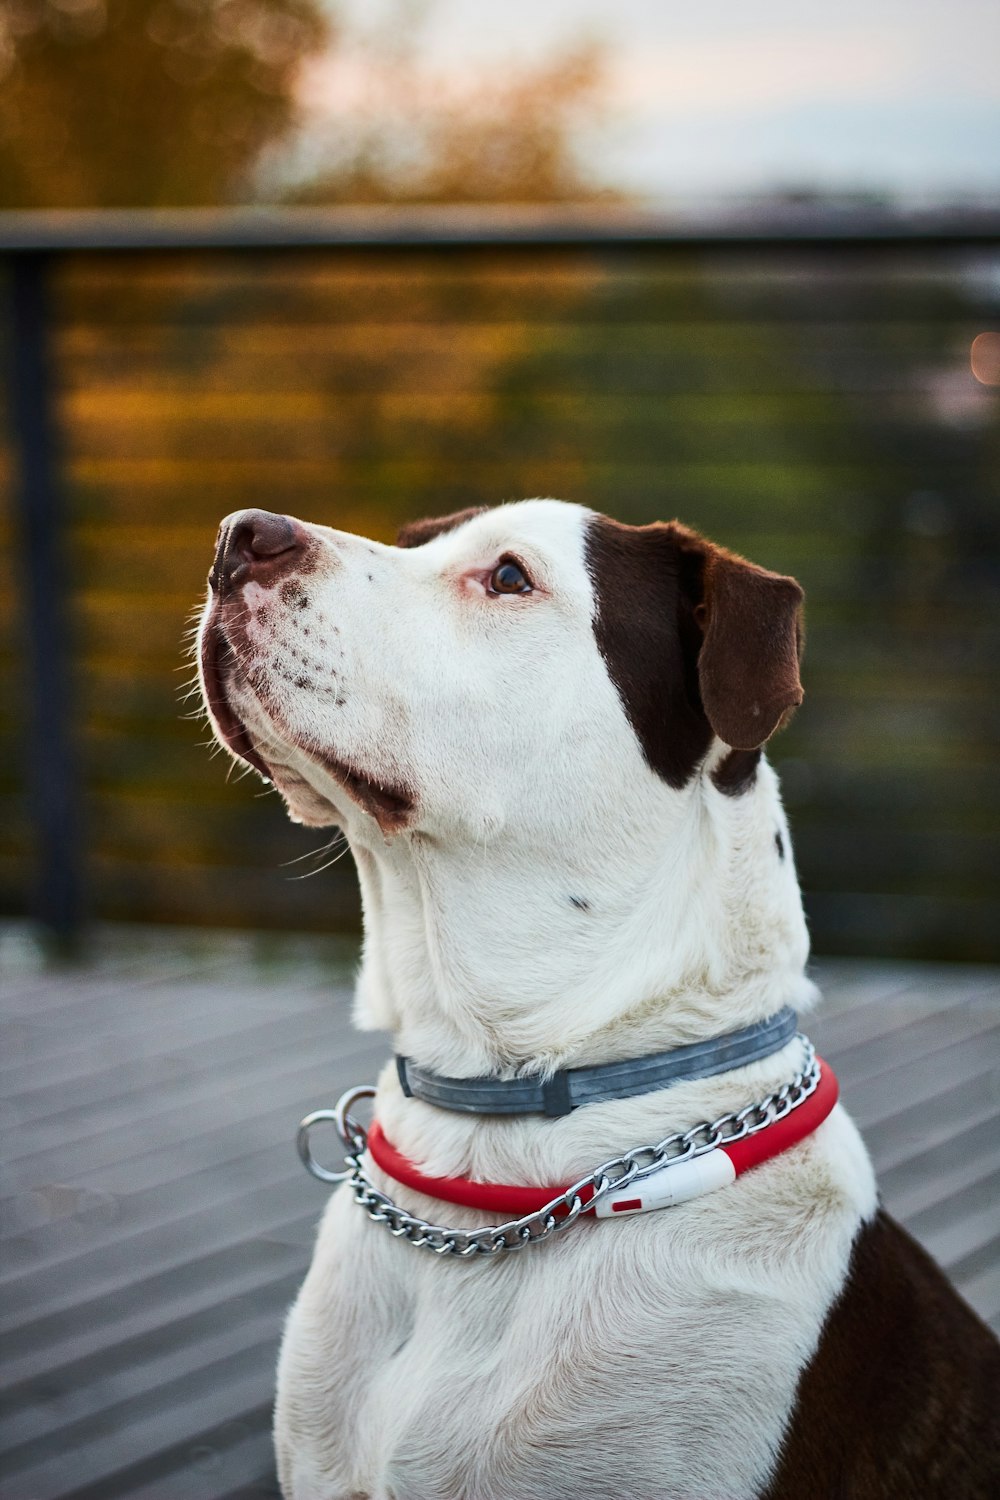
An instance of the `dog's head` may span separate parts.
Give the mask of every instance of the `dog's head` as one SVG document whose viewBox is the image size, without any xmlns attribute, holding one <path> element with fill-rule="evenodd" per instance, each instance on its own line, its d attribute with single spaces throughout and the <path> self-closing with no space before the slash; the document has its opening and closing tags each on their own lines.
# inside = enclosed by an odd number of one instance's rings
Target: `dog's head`
<svg viewBox="0 0 1000 1500">
<path fill-rule="evenodd" d="M 338 823 L 362 846 L 406 833 L 482 843 L 513 827 L 528 840 L 549 838 L 562 822 L 586 831 L 596 807 L 614 819 L 616 798 L 636 795 L 636 776 L 678 791 L 699 774 L 713 774 L 723 791 L 748 786 L 760 748 L 802 697 L 798 673 L 802 592 L 794 580 L 762 570 L 675 523 L 632 528 L 561 501 L 530 500 L 404 527 L 395 547 L 262 511 L 238 512 L 222 523 L 199 640 L 203 691 L 218 738 L 279 788 L 296 820 L 315 825 Z"/>
</svg>

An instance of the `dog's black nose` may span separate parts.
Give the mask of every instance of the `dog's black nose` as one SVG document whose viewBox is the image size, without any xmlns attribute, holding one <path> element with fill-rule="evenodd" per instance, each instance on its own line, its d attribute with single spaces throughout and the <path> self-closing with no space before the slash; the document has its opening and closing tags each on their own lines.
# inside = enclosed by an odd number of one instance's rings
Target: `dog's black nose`
<svg viewBox="0 0 1000 1500">
<path fill-rule="evenodd" d="M 210 587 L 220 593 L 250 578 L 270 577 L 294 563 L 301 555 L 308 541 L 308 535 L 300 523 L 287 516 L 260 510 L 245 510 L 227 518 L 220 527 L 215 558 L 209 577 Z"/>
</svg>

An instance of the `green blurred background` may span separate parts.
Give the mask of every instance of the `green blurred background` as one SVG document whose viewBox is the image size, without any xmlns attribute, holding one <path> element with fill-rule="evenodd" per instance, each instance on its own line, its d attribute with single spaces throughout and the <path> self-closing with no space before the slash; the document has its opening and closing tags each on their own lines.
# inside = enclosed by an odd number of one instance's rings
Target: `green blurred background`
<svg viewBox="0 0 1000 1500">
<path fill-rule="evenodd" d="M 972 340 L 1000 324 L 1000 257 L 931 247 L 847 254 L 789 248 L 748 253 L 395 254 L 65 256 L 53 270 L 52 366 L 57 395 L 88 915 L 103 919 L 347 931 L 360 919 L 349 860 L 307 878 L 316 835 L 289 826 L 278 800 L 207 753 L 205 723 L 185 717 L 183 629 L 203 594 L 217 520 L 240 506 L 260 506 L 388 539 L 413 516 L 534 495 L 559 495 L 636 523 L 676 516 L 768 567 L 797 575 L 808 593 L 807 702 L 776 745 L 817 950 L 919 957 L 1000 959 L 996 666 L 1000 641 L 1000 399 L 997 385 L 970 370 Z M 7 209 L 167 207 L 262 202 L 586 202 L 594 212 L 621 194 L 583 168 L 573 131 L 600 118 L 601 49 L 578 45 L 456 99 L 423 89 L 398 38 L 369 44 L 371 92 L 348 120 L 337 146 L 305 171 L 297 80 L 307 60 L 338 46 L 342 17 L 311 0 L 16 1 L 0 29 L 0 204 Z M 0 902 L 7 915 L 28 913 L 36 874 L 25 793 L 25 617 L 17 526 L 7 504 L 3 523 Z M 0 465 L 6 497 L 16 484 L 16 456 L 4 437 Z"/>
</svg>

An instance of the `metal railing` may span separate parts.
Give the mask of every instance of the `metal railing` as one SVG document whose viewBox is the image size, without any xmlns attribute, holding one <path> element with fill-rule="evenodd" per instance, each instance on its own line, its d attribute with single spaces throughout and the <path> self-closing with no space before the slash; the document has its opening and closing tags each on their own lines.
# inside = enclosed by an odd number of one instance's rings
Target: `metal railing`
<svg viewBox="0 0 1000 1500">
<path fill-rule="evenodd" d="M 860 253 L 995 250 L 1000 244 L 1000 210 L 986 208 L 899 213 L 886 210 L 847 210 L 795 205 L 687 220 L 620 209 L 345 208 L 333 210 L 119 211 L 0 214 L 0 259 L 6 263 L 9 297 L 9 421 L 16 458 L 15 506 L 21 553 L 26 637 L 29 647 L 27 772 L 40 875 L 33 913 L 56 939 L 69 943 L 81 921 L 83 884 L 77 759 L 73 743 L 71 666 L 66 600 L 60 436 L 54 400 L 51 283 L 54 267 L 67 256 L 178 252 L 260 254 L 303 252 L 383 256 L 406 251 L 441 257 L 457 251 L 530 254 L 575 251 L 605 256 L 645 254 L 820 253 L 843 260 Z"/>
</svg>

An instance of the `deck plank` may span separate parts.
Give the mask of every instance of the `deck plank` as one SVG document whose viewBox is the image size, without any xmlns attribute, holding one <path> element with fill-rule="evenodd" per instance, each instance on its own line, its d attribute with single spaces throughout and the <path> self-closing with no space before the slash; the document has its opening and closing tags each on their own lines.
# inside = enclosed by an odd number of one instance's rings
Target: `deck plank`
<svg viewBox="0 0 1000 1500">
<path fill-rule="evenodd" d="M 276 1495 L 268 1431 L 274 1360 L 282 1317 L 305 1268 L 324 1195 L 297 1165 L 291 1139 L 297 1118 L 374 1073 L 385 1053 L 385 1041 L 350 1029 L 350 952 L 319 940 L 272 943 L 264 955 L 250 938 L 107 930 L 88 966 L 62 972 L 39 967 L 19 933 L 3 993 L 0 1110 L 5 1146 L 0 1253 L 0 1374 L 5 1392 L 0 1431 L 4 1500 L 260 1500 Z M 979 1313 L 1000 1330 L 1000 973 L 990 969 L 843 961 L 816 966 L 826 999 L 807 1027 L 840 1076 L 845 1100 L 866 1135 L 888 1205 L 935 1254 Z M 0 958 L 11 953 L 10 931 L 0 931 Z"/>
</svg>

